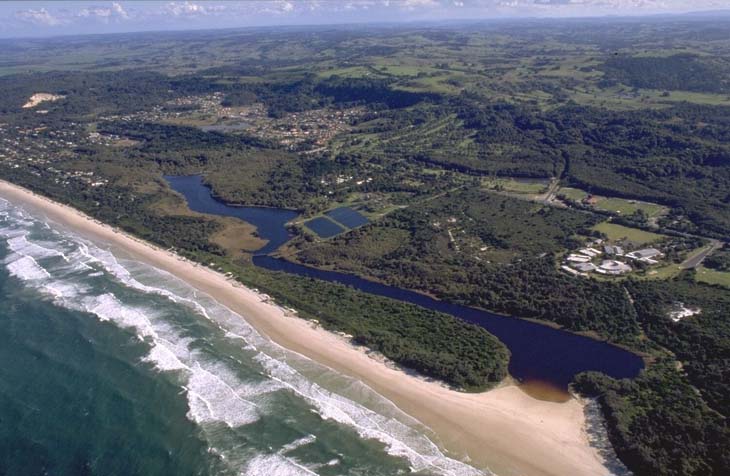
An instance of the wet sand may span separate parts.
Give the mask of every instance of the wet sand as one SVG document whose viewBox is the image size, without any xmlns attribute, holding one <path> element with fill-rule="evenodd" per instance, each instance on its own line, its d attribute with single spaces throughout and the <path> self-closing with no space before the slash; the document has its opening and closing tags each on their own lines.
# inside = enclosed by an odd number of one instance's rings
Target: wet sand
<svg viewBox="0 0 730 476">
<path fill-rule="evenodd" d="M 100 223 L 69 207 L 59 204 L 9 183 L 0 181 L 0 196 L 18 205 L 37 210 L 53 221 L 101 245 L 122 250 L 132 257 L 175 275 L 238 313 L 259 331 L 277 343 L 342 373 L 359 379 L 431 429 L 436 436 L 438 444 L 454 457 L 469 461 L 477 467 L 490 470 L 501 476 L 601 476 L 609 474 L 598 451 L 589 444 L 585 426 L 584 405 L 574 397 L 562 402 L 541 400 L 532 397 L 513 384 L 508 383 L 487 392 L 476 394 L 459 392 L 408 374 L 369 356 L 337 335 L 318 328 L 310 322 L 296 317 L 252 290 L 230 281 L 223 275 Z"/>
</svg>

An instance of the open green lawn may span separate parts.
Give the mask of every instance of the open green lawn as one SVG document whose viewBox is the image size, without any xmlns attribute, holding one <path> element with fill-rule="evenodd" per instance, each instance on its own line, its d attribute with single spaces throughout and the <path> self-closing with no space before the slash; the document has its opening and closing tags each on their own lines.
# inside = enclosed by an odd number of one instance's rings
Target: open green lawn
<svg viewBox="0 0 730 476">
<path fill-rule="evenodd" d="M 683 270 L 678 264 L 674 263 L 670 263 L 662 266 L 657 267 L 653 267 L 645 272 L 644 274 L 635 274 L 633 275 L 640 279 L 645 279 L 664 280 L 673 278 L 679 275 Z"/>
<path fill-rule="evenodd" d="M 373 73 L 372 69 L 362 66 L 352 66 L 354 67 L 349 67 L 329 69 L 325 69 L 317 73 L 318 76 L 325 78 L 335 75 L 348 78 L 360 78 L 372 76 L 375 77 L 379 75 Z"/>
<path fill-rule="evenodd" d="M 482 183 L 485 188 L 492 190 L 509 192 L 523 194 L 537 194 L 544 193 L 547 189 L 548 185 L 548 181 L 525 181 L 508 178 L 486 178 Z"/>
<path fill-rule="evenodd" d="M 696 281 L 715 285 L 719 285 L 730 288 L 730 272 L 725 272 L 713 270 L 700 265 L 696 270 L 695 277 Z"/>
<path fill-rule="evenodd" d="M 580 201 L 587 197 L 588 193 L 583 190 L 575 188 L 567 187 L 561 187 L 556 194 L 563 195 L 569 199 L 576 201 Z"/>
<path fill-rule="evenodd" d="M 619 241 L 626 240 L 631 242 L 638 246 L 649 244 L 660 240 L 664 237 L 658 234 L 634 228 L 631 228 L 616 224 L 611 223 L 607 221 L 598 224 L 593 227 L 593 229 L 605 234 L 610 241 Z"/>
<path fill-rule="evenodd" d="M 643 210 L 649 217 L 654 217 L 666 212 L 666 207 L 657 204 L 619 198 L 602 198 L 597 201 L 596 208 L 618 213 L 623 216 L 631 215 L 639 210 Z"/>
<path fill-rule="evenodd" d="M 604 210 L 626 216 L 634 213 L 639 210 L 643 210 L 649 217 L 655 217 L 666 213 L 667 208 L 658 204 L 642 201 L 625 199 L 621 198 L 600 196 L 596 195 L 597 201 L 594 208 Z M 582 189 L 567 187 L 561 187 L 556 194 L 563 195 L 569 199 L 580 202 L 590 194 Z"/>
</svg>

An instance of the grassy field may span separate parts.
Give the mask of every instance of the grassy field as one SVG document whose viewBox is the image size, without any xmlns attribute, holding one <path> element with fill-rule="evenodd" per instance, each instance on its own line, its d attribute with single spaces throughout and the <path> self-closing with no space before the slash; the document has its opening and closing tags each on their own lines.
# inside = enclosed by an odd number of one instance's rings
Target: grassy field
<svg viewBox="0 0 730 476">
<path fill-rule="evenodd" d="M 594 226 L 593 229 L 605 234 L 610 241 L 629 241 L 638 246 L 646 245 L 660 240 L 664 237 L 658 234 L 634 228 L 631 228 L 607 222 L 603 222 Z"/>
<path fill-rule="evenodd" d="M 649 217 L 655 217 L 666 213 L 667 208 L 658 204 L 643 201 L 624 199 L 622 198 L 601 196 L 595 195 L 596 201 L 594 208 L 603 210 L 619 214 L 623 216 L 627 216 L 641 210 Z M 558 195 L 562 195 L 571 200 L 579 202 L 591 195 L 587 192 L 578 188 L 562 187 L 557 191 Z"/>
<path fill-rule="evenodd" d="M 719 285 L 730 288 L 730 272 L 722 272 L 706 268 L 700 265 L 696 271 L 695 277 L 696 281 L 714 285 Z"/>
<path fill-rule="evenodd" d="M 503 191 L 521 194 L 538 194 L 543 193 L 547 190 L 548 184 L 547 180 L 545 181 L 524 181 L 508 178 L 488 178 L 481 181 L 484 187 L 490 190 Z"/>
<path fill-rule="evenodd" d="M 580 201 L 587 197 L 588 193 L 580 189 L 568 187 L 561 187 L 557 192 L 558 195 L 562 195 L 571 200 Z"/>
<path fill-rule="evenodd" d="M 596 208 L 616 213 L 625 216 L 633 214 L 639 210 L 643 210 L 647 216 L 652 217 L 658 216 L 662 214 L 666 211 L 666 207 L 657 204 L 619 198 L 600 198 L 596 204 Z"/>
<path fill-rule="evenodd" d="M 661 280 L 670 279 L 675 277 L 679 275 L 683 270 L 677 263 L 671 263 L 666 265 L 650 269 L 643 274 L 635 274 L 634 276 L 640 279 L 648 279 Z"/>
</svg>

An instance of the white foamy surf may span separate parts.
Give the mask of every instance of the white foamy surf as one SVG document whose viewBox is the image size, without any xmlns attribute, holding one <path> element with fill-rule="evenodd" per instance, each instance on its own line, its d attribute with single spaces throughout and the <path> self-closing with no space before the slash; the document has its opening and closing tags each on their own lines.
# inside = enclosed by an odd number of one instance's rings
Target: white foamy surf
<svg viewBox="0 0 730 476">
<path fill-rule="evenodd" d="M 184 391 L 188 404 L 188 418 L 200 425 L 210 442 L 212 451 L 244 475 L 315 474 L 319 467 L 340 465 L 338 457 L 319 463 L 307 463 L 290 454 L 299 452 L 318 442 L 315 435 L 300 437 L 283 443 L 277 451 L 265 452 L 224 446 L 229 430 L 250 426 L 270 414 L 272 402 L 280 392 L 288 392 L 310 405 L 323 420 L 335 422 L 354 431 L 362 438 L 381 441 L 389 454 L 405 459 L 413 472 L 428 474 L 461 475 L 482 474 L 470 466 L 445 456 L 411 419 L 396 410 L 394 406 L 359 382 L 337 376 L 330 379 L 345 382 L 352 395 L 368 394 L 366 406 L 312 380 L 305 371 L 317 365 L 303 357 L 290 353 L 261 336 L 238 315 L 169 274 L 138 262 L 120 260 L 110 252 L 51 226 L 53 241 L 47 237 L 37 238 L 38 228 L 46 229 L 47 224 L 37 221 L 21 210 L 4 206 L 5 215 L 0 233 L 11 253 L 4 259 L 8 272 L 29 286 L 41 292 L 58 305 L 94 315 L 101 321 L 114 324 L 149 345 L 149 350 L 142 360 L 161 373 L 173 375 Z M 172 315 L 146 303 L 163 299 L 187 309 L 221 330 L 215 341 L 248 352 L 249 365 L 258 364 L 256 374 L 242 372 L 237 366 L 243 357 L 231 355 L 226 359 L 219 358 L 207 348 L 208 343 L 195 336 Z M 110 288 L 106 283 L 111 277 L 118 286 Z"/>
</svg>

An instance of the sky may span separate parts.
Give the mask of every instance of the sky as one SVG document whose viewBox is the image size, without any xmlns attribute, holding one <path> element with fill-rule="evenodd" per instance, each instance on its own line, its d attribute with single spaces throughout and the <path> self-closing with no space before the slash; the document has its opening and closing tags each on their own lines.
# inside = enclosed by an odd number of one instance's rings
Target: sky
<svg viewBox="0 0 730 476">
<path fill-rule="evenodd" d="M 289 0 L 203 1 L 120 1 L 0 1 L 0 37 L 26 37 L 142 31 L 208 29 L 256 26 L 353 23 L 535 17 L 579 17 L 669 14 L 730 9 L 730 0 Z"/>
</svg>

